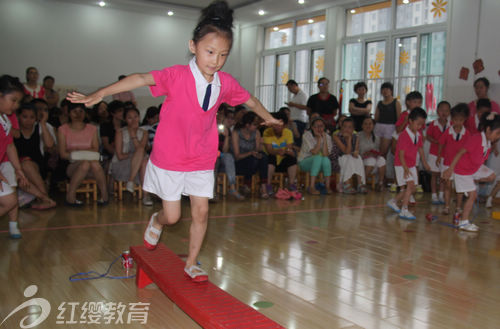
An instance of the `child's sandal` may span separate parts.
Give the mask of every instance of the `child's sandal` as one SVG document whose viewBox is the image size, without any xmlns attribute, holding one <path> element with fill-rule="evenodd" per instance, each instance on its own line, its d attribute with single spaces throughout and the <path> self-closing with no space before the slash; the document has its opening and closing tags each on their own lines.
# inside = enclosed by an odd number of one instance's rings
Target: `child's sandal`
<svg viewBox="0 0 500 329">
<path fill-rule="evenodd" d="M 184 270 L 185 274 L 191 278 L 193 282 L 203 282 L 208 281 L 208 276 L 207 272 L 202 269 L 198 266 L 197 265 L 193 265 L 189 267 L 186 267 Z"/>
<path fill-rule="evenodd" d="M 151 217 L 148 226 L 145 231 L 144 236 L 144 246 L 149 250 L 154 250 L 156 247 L 160 238 L 162 232 L 163 231 L 158 229 L 153 226 L 156 216 L 157 218 L 158 212 L 155 212 Z M 157 238 L 151 237 L 151 233 L 155 234 Z"/>
</svg>

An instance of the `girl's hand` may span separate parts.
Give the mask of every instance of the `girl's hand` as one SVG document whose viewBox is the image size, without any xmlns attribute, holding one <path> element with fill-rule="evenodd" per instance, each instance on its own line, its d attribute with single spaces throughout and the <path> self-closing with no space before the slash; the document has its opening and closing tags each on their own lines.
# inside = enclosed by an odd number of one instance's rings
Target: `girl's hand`
<svg viewBox="0 0 500 329">
<path fill-rule="evenodd" d="M 449 168 L 445 170 L 442 175 L 443 179 L 448 180 L 451 178 L 452 173 L 451 168 Z"/>
<path fill-rule="evenodd" d="M 440 157 L 436 159 L 436 167 L 439 168 L 440 167 L 441 159 Z"/>
<path fill-rule="evenodd" d="M 430 172 L 431 170 L 430 166 L 429 165 L 425 160 L 423 163 L 424 169 L 425 167 L 426 171 Z M 436 165 L 439 167 L 439 164 Z"/>
<path fill-rule="evenodd" d="M 404 167 L 404 178 L 406 179 L 410 177 L 410 172 L 408 168 L 409 167 Z"/>
<path fill-rule="evenodd" d="M 354 158 L 358 158 L 359 154 L 359 152 L 358 151 L 354 151 L 352 154 L 352 155 Z"/>
<path fill-rule="evenodd" d="M 41 111 L 40 118 L 40 120 L 39 120 L 41 124 L 46 124 L 48 120 L 48 112 L 44 111 Z"/>
<path fill-rule="evenodd" d="M 100 102 L 103 98 L 104 97 L 98 93 L 100 92 L 96 92 L 89 95 L 85 95 L 74 91 L 75 92 L 68 93 L 66 99 L 72 102 L 73 103 L 81 103 L 85 104 L 86 107 L 89 107 Z"/>
<path fill-rule="evenodd" d="M 16 175 L 18 182 L 19 186 L 24 189 L 29 190 L 30 186 L 30 184 L 28 180 L 25 176 L 23 171 L 21 170 L 16 170 Z"/>
</svg>

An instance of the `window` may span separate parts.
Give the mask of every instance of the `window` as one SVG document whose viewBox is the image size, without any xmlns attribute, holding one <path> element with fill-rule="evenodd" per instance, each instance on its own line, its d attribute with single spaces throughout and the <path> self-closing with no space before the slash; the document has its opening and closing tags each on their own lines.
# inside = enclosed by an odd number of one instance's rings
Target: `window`
<svg viewBox="0 0 500 329">
<path fill-rule="evenodd" d="M 447 0 L 413 0 L 406 4 L 403 3 L 402 0 L 398 0 L 397 5 L 397 13 L 396 11 L 397 21 L 396 28 L 412 27 L 427 24 L 441 23 L 446 22 L 447 16 Z"/>
<path fill-rule="evenodd" d="M 293 27 L 293 23 L 284 23 L 286 24 L 277 25 L 270 27 L 266 28 L 265 49 L 271 49 L 288 46 L 292 45 Z"/>
<path fill-rule="evenodd" d="M 262 54 L 260 82 L 257 88 L 258 98 L 269 111 L 275 111 L 284 106 L 291 96 L 285 83 L 290 79 L 294 79 L 302 90 L 309 94 L 316 90 L 316 81 L 324 75 L 325 63 L 325 51 L 321 43 L 325 41 L 326 25 L 326 15 L 316 15 L 316 16 L 282 24 L 271 25 L 265 29 L 265 49 Z"/>
<path fill-rule="evenodd" d="M 347 11 L 347 24 L 346 35 L 349 36 L 382 31 L 386 31 L 391 29 L 391 1 L 384 1 L 384 2 L 362 7 L 354 8 Z"/>
<path fill-rule="evenodd" d="M 341 86 L 344 91 L 343 96 L 346 100 L 356 96 L 352 89 L 355 83 L 361 80 L 365 81 L 368 86 L 367 96 L 373 103 L 377 103 L 381 98 L 379 91 L 382 83 L 388 80 L 394 84 L 394 95 L 401 100 L 405 99 L 407 93 L 414 90 L 420 91 L 424 97 L 424 107 L 432 119 L 435 115 L 436 103 L 442 100 L 444 65 L 446 50 L 446 28 L 444 24 L 447 18 L 447 0 L 410 0 L 405 4 L 401 0 L 385 1 L 372 5 L 346 10 L 346 34 L 344 41 Z M 348 102 L 343 102 L 342 107 L 343 112 L 347 111 Z"/>
<path fill-rule="evenodd" d="M 296 38 L 298 44 L 302 44 L 314 42 L 321 41 L 325 39 L 326 27 L 325 16 L 323 15 L 297 21 Z"/>
</svg>

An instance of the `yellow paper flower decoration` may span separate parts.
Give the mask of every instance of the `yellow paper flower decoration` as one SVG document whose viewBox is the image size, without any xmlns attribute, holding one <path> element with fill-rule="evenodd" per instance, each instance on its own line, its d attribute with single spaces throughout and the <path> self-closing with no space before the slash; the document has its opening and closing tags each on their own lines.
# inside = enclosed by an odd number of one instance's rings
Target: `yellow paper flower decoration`
<svg viewBox="0 0 500 329">
<path fill-rule="evenodd" d="M 286 44 L 287 42 L 287 34 L 285 33 L 283 33 L 281 37 L 281 42 L 282 44 Z"/>
<path fill-rule="evenodd" d="M 314 83 L 315 83 L 319 80 L 319 76 L 317 75 L 315 75 L 314 78 Z"/>
<path fill-rule="evenodd" d="M 400 64 L 405 65 L 409 63 L 409 55 L 407 51 L 403 50 L 400 53 Z"/>
<path fill-rule="evenodd" d="M 320 72 L 323 72 L 324 68 L 324 57 L 322 56 L 318 56 L 317 61 L 316 59 L 315 65 L 316 69 Z"/>
<path fill-rule="evenodd" d="M 411 92 L 411 87 L 410 86 L 406 86 L 405 89 L 405 94 L 407 94 Z"/>
<path fill-rule="evenodd" d="M 436 1 L 432 2 L 432 7 L 434 7 L 430 10 L 433 14 L 434 18 L 443 16 L 441 15 L 445 13 L 446 13 L 446 8 L 445 8 L 448 2 L 443 0 L 434 0 Z"/>
<path fill-rule="evenodd" d="M 380 51 L 377 52 L 376 57 L 375 63 L 382 63 L 384 61 L 385 57 L 385 56 L 384 52 L 380 50 Z"/>
<path fill-rule="evenodd" d="M 280 66 L 280 62 L 281 61 L 277 60 L 276 65 L 279 69 Z"/>
<path fill-rule="evenodd" d="M 380 63 L 374 62 L 370 67 L 371 70 L 368 71 L 369 74 L 371 79 L 381 78 L 380 77 L 380 73 L 382 72 Z"/>
<path fill-rule="evenodd" d="M 289 75 L 288 72 L 283 72 L 281 76 L 281 80 L 282 84 L 286 84 L 287 83 L 289 79 Z"/>
</svg>

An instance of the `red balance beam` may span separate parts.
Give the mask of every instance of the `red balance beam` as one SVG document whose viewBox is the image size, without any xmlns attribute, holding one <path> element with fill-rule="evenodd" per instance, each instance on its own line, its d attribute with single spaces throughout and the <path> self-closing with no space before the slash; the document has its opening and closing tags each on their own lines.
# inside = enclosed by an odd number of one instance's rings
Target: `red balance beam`
<svg viewBox="0 0 500 329">
<path fill-rule="evenodd" d="M 218 287 L 210 282 L 196 283 L 184 274 L 185 263 L 174 253 L 161 243 L 153 252 L 142 246 L 130 247 L 131 255 L 137 265 L 136 284 L 140 289 L 153 282 L 174 302 L 186 313 L 204 328 L 216 329 L 223 328 L 285 328 L 243 303 Z"/>
</svg>

